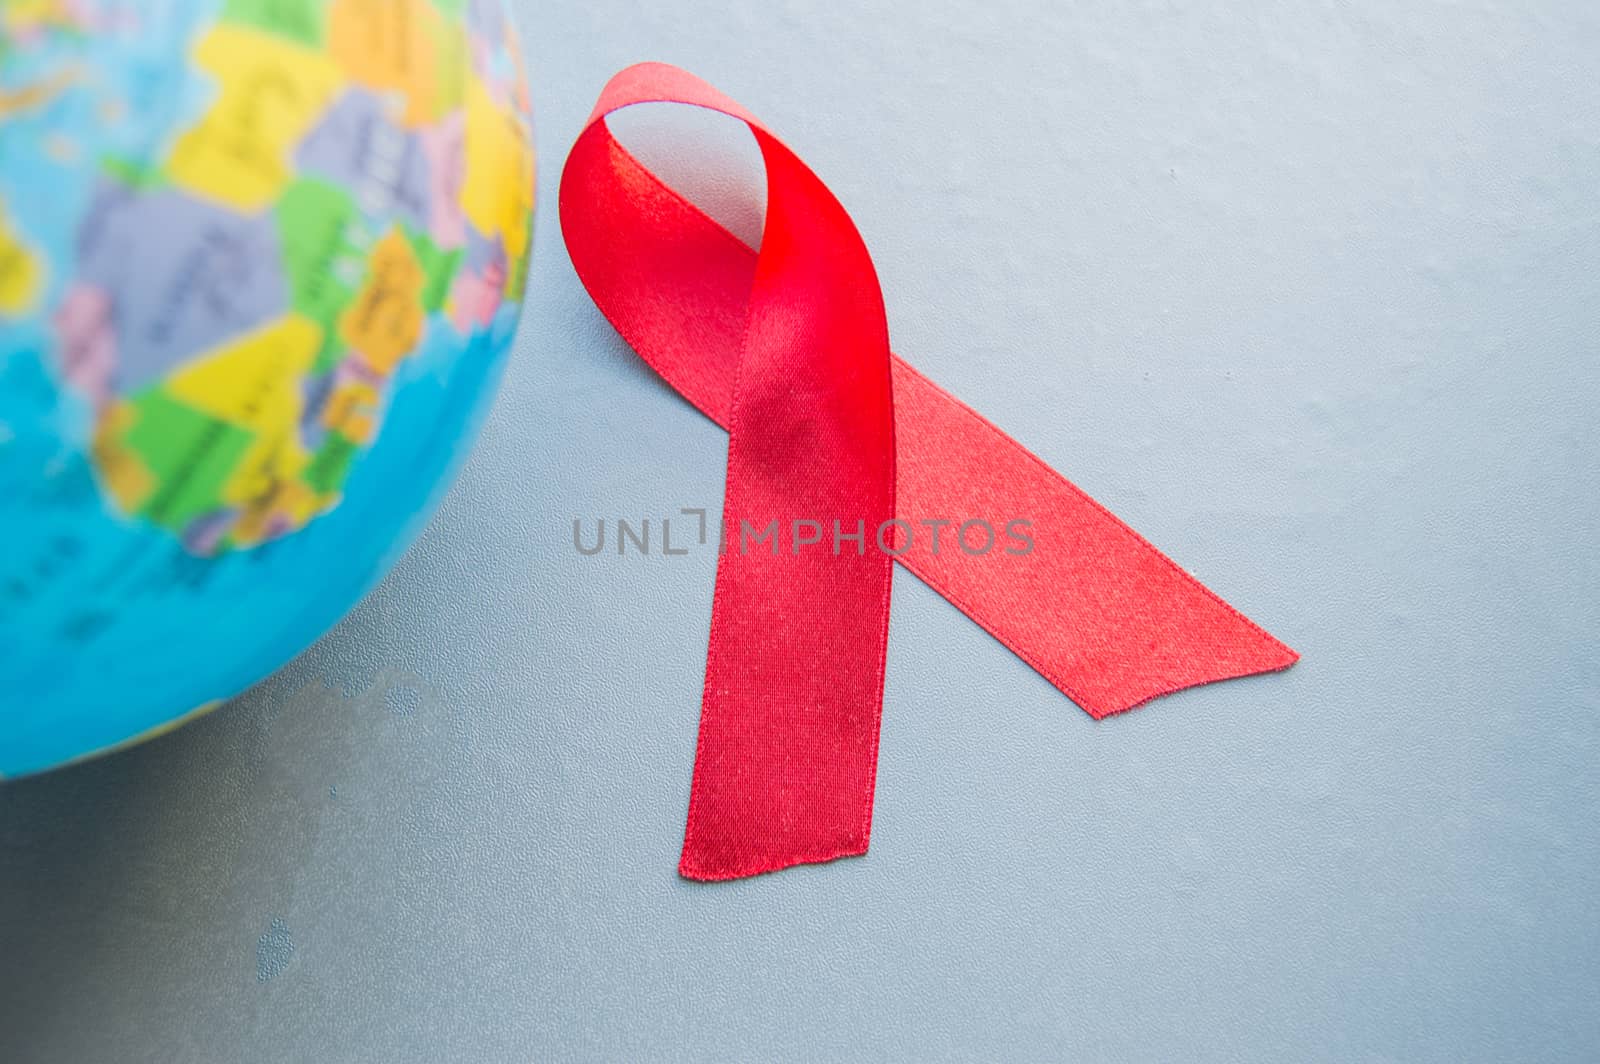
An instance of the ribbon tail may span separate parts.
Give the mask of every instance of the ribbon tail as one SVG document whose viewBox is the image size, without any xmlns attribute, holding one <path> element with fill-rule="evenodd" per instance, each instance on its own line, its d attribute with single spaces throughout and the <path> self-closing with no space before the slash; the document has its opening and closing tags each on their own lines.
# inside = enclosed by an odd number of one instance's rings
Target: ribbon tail
<svg viewBox="0 0 1600 1064">
<path fill-rule="evenodd" d="M 899 560 L 1097 719 L 1188 687 L 1288 668 L 1299 656 L 1216 595 L 1080 489 L 961 402 L 896 357 L 894 365 L 899 513 L 917 518 L 909 546 Z M 936 547 L 924 526 L 930 516 L 957 518 Z"/>
</svg>

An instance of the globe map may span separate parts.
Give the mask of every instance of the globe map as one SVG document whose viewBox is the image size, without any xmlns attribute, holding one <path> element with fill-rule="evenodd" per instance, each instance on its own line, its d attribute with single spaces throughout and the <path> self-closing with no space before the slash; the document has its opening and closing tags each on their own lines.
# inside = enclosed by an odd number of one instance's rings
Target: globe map
<svg viewBox="0 0 1600 1064">
<path fill-rule="evenodd" d="M 525 282 L 535 182 L 530 109 L 513 26 L 498 0 L 0 0 L 0 775 L 32 772 L 141 736 L 238 692 L 315 640 L 384 574 L 425 520 L 475 436 L 506 358 Z"/>
</svg>

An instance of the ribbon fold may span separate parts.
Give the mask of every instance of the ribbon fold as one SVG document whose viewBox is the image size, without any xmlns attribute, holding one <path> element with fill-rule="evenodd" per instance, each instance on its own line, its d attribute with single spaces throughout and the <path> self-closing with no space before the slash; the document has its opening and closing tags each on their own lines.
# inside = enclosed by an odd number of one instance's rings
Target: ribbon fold
<svg viewBox="0 0 1600 1064">
<path fill-rule="evenodd" d="M 893 563 L 898 561 L 982 626 L 1096 719 L 1193 685 L 1287 668 L 1298 655 L 1220 599 L 1070 482 L 890 351 L 881 292 L 870 256 L 847 213 L 816 175 L 751 114 L 701 80 L 675 67 L 647 62 L 623 70 L 608 83 L 565 165 L 559 195 L 562 230 L 576 271 L 599 308 L 633 349 L 676 390 L 730 434 L 724 512 L 730 547 L 719 556 L 697 753 L 680 872 L 692 879 L 729 879 L 866 852 L 870 832 Z M 651 173 L 615 140 L 604 119 L 615 110 L 644 102 L 675 102 L 715 110 L 749 126 L 766 165 L 767 209 L 761 246 L 752 250 Z M 818 522 L 823 544 L 809 551 L 779 541 L 793 518 Z M 1008 550 L 980 534 L 1021 522 Z M 750 550 L 742 532 L 758 536 L 776 519 L 781 536 Z"/>
</svg>

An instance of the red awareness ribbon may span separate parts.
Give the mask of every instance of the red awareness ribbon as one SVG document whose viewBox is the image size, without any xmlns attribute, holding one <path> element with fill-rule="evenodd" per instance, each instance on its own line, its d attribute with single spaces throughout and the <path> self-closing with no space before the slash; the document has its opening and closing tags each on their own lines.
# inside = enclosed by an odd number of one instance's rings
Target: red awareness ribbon
<svg viewBox="0 0 1600 1064">
<path fill-rule="evenodd" d="M 606 318 L 657 373 L 730 435 L 724 509 L 729 548 L 719 555 L 697 752 L 680 874 L 696 880 L 731 879 L 866 852 L 870 833 L 893 564 L 898 561 L 982 626 L 1096 719 L 1197 684 L 1287 668 L 1298 655 L 1219 598 L 1044 462 L 890 352 L 880 287 L 867 249 L 845 210 L 810 169 L 743 108 L 685 70 L 654 63 L 629 67 L 609 81 L 565 165 L 559 196 L 562 230 L 577 274 Z M 761 247 L 754 251 L 653 175 L 617 142 L 604 121 L 610 112 L 644 102 L 677 102 L 717 111 L 748 124 L 766 165 L 767 207 Z M 793 518 L 815 519 L 826 528 L 820 548 L 754 541 L 774 518 L 785 536 Z M 996 530 L 1027 519 L 1032 551 L 983 546 L 982 522 Z M 937 546 L 922 521 L 952 520 Z"/>
</svg>

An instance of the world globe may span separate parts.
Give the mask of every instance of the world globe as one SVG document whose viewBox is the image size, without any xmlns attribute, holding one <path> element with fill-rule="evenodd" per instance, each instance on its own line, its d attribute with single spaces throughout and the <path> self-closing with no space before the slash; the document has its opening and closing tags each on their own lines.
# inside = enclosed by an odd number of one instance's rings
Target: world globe
<svg viewBox="0 0 1600 1064">
<path fill-rule="evenodd" d="M 0 776 L 32 773 L 156 733 L 249 687 L 321 636 L 384 575 L 430 515 L 470 446 L 495 391 L 517 321 L 527 267 L 534 185 L 531 113 L 513 25 L 499 0 L 0 0 Z"/>
</svg>

